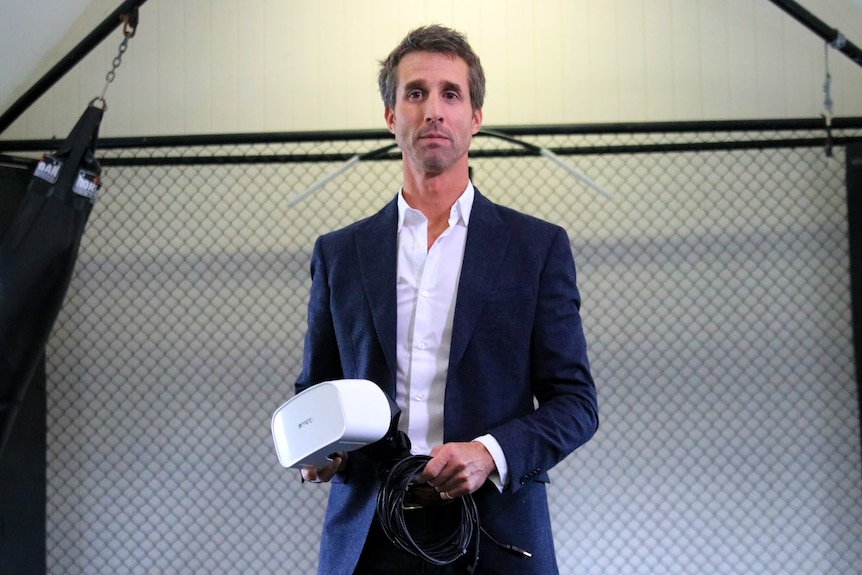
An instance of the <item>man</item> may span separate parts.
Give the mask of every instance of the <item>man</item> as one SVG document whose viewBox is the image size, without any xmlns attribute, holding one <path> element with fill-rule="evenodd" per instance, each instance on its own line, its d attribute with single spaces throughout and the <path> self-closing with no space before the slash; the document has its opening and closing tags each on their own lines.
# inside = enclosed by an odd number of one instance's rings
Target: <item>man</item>
<svg viewBox="0 0 862 575">
<path fill-rule="evenodd" d="M 347 378 L 369 379 L 379 385 L 402 409 L 399 427 L 412 440 L 412 452 L 432 457 L 414 480 L 434 487 L 443 503 L 472 493 L 483 529 L 477 573 L 557 574 L 546 494 L 547 470 L 592 437 L 598 425 L 597 403 L 580 317 L 575 268 L 567 235 L 561 228 L 492 203 L 473 187 L 468 175 L 468 148 L 481 125 L 485 83 L 481 64 L 462 34 L 439 25 L 412 30 L 382 64 L 379 79 L 385 119 L 403 154 L 403 185 L 397 197 L 375 215 L 316 240 L 311 265 L 312 282 L 302 373 L 296 385 L 297 393 L 320 381 Z M 380 481 L 377 463 L 360 451 L 337 455 L 328 467 L 303 469 L 305 481 L 332 481 L 320 552 L 319 574 L 363 574 L 466 573 L 468 559 L 437 567 L 397 548 L 383 535 L 374 509 Z M 419 528 L 447 528 L 444 504 L 406 513 Z M 530 559 L 511 555 L 494 541 L 518 547 L 532 554 Z"/>
</svg>

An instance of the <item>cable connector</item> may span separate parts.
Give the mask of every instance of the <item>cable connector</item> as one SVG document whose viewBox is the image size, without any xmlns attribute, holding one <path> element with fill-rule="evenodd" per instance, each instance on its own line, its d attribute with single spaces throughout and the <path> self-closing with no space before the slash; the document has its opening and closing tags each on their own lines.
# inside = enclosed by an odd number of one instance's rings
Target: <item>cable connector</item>
<svg viewBox="0 0 862 575">
<path fill-rule="evenodd" d="M 527 559 L 532 558 L 532 554 L 516 546 L 508 544 L 502 544 L 501 547 L 508 552 L 520 558 Z"/>
<path fill-rule="evenodd" d="M 529 559 L 533 557 L 531 553 L 516 546 L 509 544 L 503 543 L 494 538 L 484 527 L 480 527 L 481 532 L 496 545 L 502 549 L 522 559 Z"/>
</svg>

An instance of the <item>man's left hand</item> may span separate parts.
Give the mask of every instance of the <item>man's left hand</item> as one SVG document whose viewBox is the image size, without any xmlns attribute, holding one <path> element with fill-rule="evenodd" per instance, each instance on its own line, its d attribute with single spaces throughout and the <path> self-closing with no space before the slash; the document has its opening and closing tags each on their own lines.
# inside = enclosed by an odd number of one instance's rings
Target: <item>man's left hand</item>
<svg viewBox="0 0 862 575">
<path fill-rule="evenodd" d="M 437 490 L 443 499 L 451 499 L 475 492 L 482 486 L 487 478 L 496 468 L 493 458 L 486 448 L 481 442 L 458 442 L 448 443 L 434 447 L 429 454 L 431 458 L 423 470 L 415 477 L 418 482 L 426 482 Z"/>
</svg>

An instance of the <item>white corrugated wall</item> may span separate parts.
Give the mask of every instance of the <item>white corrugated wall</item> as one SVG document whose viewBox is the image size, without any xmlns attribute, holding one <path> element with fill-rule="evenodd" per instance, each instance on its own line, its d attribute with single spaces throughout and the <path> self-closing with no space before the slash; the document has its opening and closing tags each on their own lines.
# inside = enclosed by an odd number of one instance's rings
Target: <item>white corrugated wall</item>
<svg viewBox="0 0 862 575">
<path fill-rule="evenodd" d="M 102 136 L 383 128 L 382 111 L 375 84 L 376 64 L 409 28 L 432 21 L 464 30 L 483 60 L 488 78 L 485 125 L 500 125 L 818 117 L 824 111 L 825 43 L 767 0 L 445 0 L 402 2 L 391 0 L 150 0 L 141 7 L 140 24 L 107 95 L 109 110 L 102 127 Z M 89 101 L 100 93 L 122 37 L 118 30 L 1 136 L 6 139 L 63 136 Z M 838 51 L 829 50 L 835 116 L 862 116 L 862 69 Z M 808 0 L 801 3 L 857 44 L 862 43 L 862 10 L 851 0 Z M 98 0 L 46 62 L 50 65 L 117 4 Z"/>
</svg>

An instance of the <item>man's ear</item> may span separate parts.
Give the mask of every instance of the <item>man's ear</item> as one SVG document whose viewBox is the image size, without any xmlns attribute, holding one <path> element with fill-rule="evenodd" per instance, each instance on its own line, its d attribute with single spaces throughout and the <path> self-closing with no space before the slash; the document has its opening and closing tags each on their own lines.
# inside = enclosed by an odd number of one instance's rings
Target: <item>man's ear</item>
<svg viewBox="0 0 862 575">
<path fill-rule="evenodd" d="M 472 127 L 473 129 L 472 134 L 474 135 L 480 131 L 482 123 L 483 116 L 481 107 L 478 109 L 473 110 L 472 121 Z"/>
<path fill-rule="evenodd" d="M 384 117 L 388 128 L 391 133 L 395 134 L 395 115 L 393 110 L 387 106 L 384 109 Z"/>
</svg>

